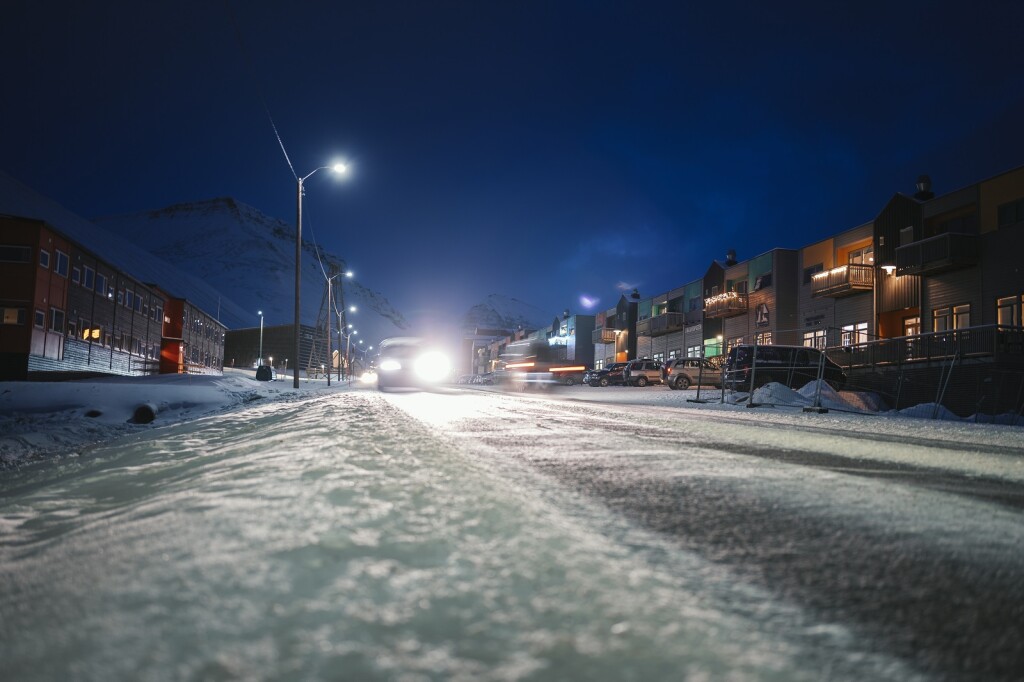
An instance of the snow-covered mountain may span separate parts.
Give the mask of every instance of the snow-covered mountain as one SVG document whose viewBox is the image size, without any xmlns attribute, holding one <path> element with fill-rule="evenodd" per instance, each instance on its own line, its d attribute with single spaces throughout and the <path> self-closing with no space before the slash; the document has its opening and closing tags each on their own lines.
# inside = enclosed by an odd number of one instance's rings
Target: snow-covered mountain
<svg viewBox="0 0 1024 682">
<path fill-rule="evenodd" d="M 466 329 L 478 328 L 514 330 L 520 327 L 531 329 L 537 329 L 549 326 L 558 315 L 558 311 L 547 311 L 514 298 L 497 294 L 491 294 L 483 301 L 471 307 L 464 316 L 463 324 Z"/>
<path fill-rule="evenodd" d="M 294 318 L 294 227 L 229 198 L 178 205 L 147 213 L 124 215 L 97 221 L 87 220 L 0 171 L 0 213 L 42 220 L 122 270 L 143 281 L 158 284 L 173 295 L 185 297 L 232 329 L 259 325 L 258 309 L 264 311 L 266 325 L 291 324 Z M 346 304 L 360 307 L 359 328 L 367 337 L 378 338 L 393 335 L 407 326 L 401 313 L 394 309 L 383 295 L 347 278 L 343 290 Z M 324 297 L 324 279 L 320 263 L 344 271 L 344 260 L 322 251 L 319 260 L 311 242 L 304 240 L 302 291 L 302 319 L 305 324 L 315 325 Z"/>
<path fill-rule="evenodd" d="M 252 326 L 258 323 L 257 310 L 264 311 L 266 324 L 290 324 L 294 318 L 294 267 L 295 225 L 266 215 L 254 208 L 231 198 L 216 199 L 178 204 L 157 210 L 96 219 L 96 224 L 123 237 L 130 237 L 156 256 L 205 281 L 239 304 L 245 311 L 244 318 L 228 326 Z M 360 312 L 356 322 L 365 335 L 373 337 L 389 336 L 406 327 L 405 319 L 383 295 L 364 286 L 355 279 L 344 278 L 342 292 L 346 306 L 356 305 Z M 302 319 L 305 324 L 315 325 L 325 297 L 325 273 L 346 271 L 344 259 L 315 246 L 303 232 Z"/>
</svg>

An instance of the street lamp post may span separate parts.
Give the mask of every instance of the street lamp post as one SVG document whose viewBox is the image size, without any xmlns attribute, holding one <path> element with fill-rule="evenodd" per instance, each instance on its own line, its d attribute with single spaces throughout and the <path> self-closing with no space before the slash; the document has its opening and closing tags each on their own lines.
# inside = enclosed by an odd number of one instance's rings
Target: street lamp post
<svg viewBox="0 0 1024 682">
<path fill-rule="evenodd" d="M 262 353 L 263 338 L 264 316 L 261 310 L 258 313 L 260 317 L 260 325 L 259 348 L 259 357 L 258 366 L 262 367 L 263 361 L 262 363 L 263 358 Z"/>
<path fill-rule="evenodd" d="M 302 232 L 302 200 L 304 192 L 304 181 L 320 170 L 328 168 L 339 174 L 347 173 L 347 165 L 340 163 L 331 166 L 323 166 L 315 169 L 305 176 L 296 178 L 297 182 L 297 206 L 295 264 L 295 304 L 294 327 L 294 357 L 300 358 L 300 299 Z M 295 362 L 294 371 L 293 389 L 299 389 L 298 361 Z"/>
</svg>

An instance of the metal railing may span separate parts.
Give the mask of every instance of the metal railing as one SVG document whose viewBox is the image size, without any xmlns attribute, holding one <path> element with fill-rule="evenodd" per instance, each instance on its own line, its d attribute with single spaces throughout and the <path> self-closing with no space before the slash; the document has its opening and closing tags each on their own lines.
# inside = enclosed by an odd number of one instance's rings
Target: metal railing
<svg viewBox="0 0 1024 682">
<path fill-rule="evenodd" d="M 1024 357 L 1024 328 L 995 325 L 988 325 L 961 329 L 926 333 L 918 335 L 877 340 L 827 349 L 828 357 L 845 368 L 884 366 L 898 364 L 950 359 L 957 355 L 963 358 L 980 357 Z"/>
<path fill-rule="evenodd" d="M 896 275 L 931 273 L 953 268 L 977 264 L 979 260 L 979 235 L 956 233 L 946 233 L 911 243 L 896 249 Z"/>
</svg>

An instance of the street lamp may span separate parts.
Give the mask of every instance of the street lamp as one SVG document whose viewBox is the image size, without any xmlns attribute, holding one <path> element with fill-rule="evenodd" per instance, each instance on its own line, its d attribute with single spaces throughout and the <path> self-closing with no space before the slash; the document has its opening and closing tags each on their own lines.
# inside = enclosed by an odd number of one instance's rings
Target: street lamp
<svg viewBox="0 0 1024 682">
<path fill-rule="evenodd" d="M 259 348 L 259 356 L 258 367 L 262 365 L 262 350 L 263 338 L 264 316 L 261 310 L 257 312 L 260 317 L 260 325 Z"/>
<path fill-rule="evenodd" d="M 297 182 L 297 206 L 295 262 L 295 296 L 294 337 L 294 353 L 296 358 L 300 358 L 300 293 L 301 271 L 302 227 L 302 200 L 304 193 L 304 181 L 320 170 L 328 168 L 340 175 L 347 174 L 348 168 L 344 163 L 337 163 L 332 166 L 323 166 L 315 169 L 305 176 L 296 178 Z M 296 363 L 294 371 L 293 389 L 299 389 L 298 362 Z"/>
</svg>

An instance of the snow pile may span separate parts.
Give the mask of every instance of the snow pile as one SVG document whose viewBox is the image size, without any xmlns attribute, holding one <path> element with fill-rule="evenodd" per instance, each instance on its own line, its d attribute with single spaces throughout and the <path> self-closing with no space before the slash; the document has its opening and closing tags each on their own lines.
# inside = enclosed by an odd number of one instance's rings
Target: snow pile
<svg viewBox="0 0 1024 682">
<path fill-rule="evenodd" d="M 726 401 L 733 404 L 747 403 L 758 405 L 787 406 L 803 408 L 815 406 L 817 393 L 817 406 L 831 410 L 864 413 L 876 413 L 886 411 L 887 407 L 882 399 L 876 394 L 863 392 L 837 391 L 827 383 L 813 381 L 796 390 L 777 382 L 770 382 L 756 389 L 752 396 L 744 392 L 736 392 L 726 395 Z"/>
<path fill-rule="evenodd" d="M 48 455 L 72 455 L 91 445 L 145 429 L 186 421 L 256 400 L 289 399 L 297 394 L 289 381 L 256 382 L 253 370 L 225 370 L 225 376 L 163 375 L 148 377 L 113 377 L 80 381 L 58 382 L 0 382 L 0 469 Z M 149 406 L 156 417 L 149 424 L 135 414 L 141 406 Z M 304 381 L 301 392 L 326 389 L 326 382 Z M 347 387 L 333 382 L 332 389 Z"/>
</svg>

